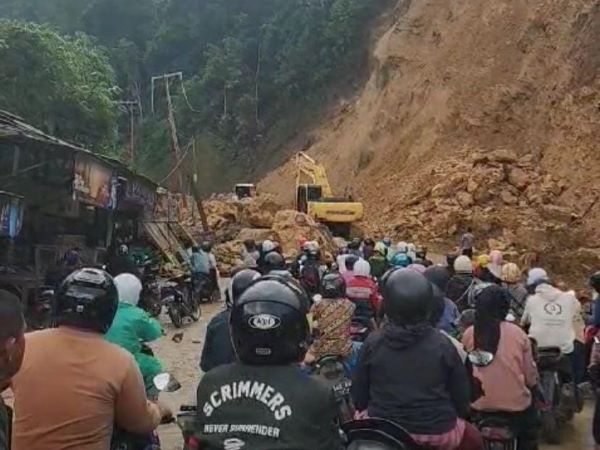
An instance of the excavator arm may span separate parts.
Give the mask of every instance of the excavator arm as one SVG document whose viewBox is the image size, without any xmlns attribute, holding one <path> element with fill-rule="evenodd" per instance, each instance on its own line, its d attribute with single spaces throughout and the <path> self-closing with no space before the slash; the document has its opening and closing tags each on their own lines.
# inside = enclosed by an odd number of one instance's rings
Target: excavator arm
<svg viewBox="0 0 600 450">
<path fill-rule="evenodd" d="M 304 152 L 300 152 L 296 154 L 295 160 L 297 171 L 297 177 L 296 184 L 298 187 L 301 183 L 303 176 L 308 178 L 312 184 L 321 186 L 323 196 L 327 198 L 333 197 L 333 192 L 329 183 L 325 168 Z"/>
</svg>

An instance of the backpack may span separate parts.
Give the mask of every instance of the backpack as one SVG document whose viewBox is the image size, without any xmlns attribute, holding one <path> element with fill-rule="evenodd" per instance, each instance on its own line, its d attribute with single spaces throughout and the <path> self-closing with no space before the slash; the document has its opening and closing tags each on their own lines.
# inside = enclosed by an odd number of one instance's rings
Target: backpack
<svg viewBox="0 0 600 450">
<path fill-rule="evenodd" d="M 495 283 L 486 282 L 482 281 L 477 278 L 473 278 L 472 282 L 464 293 L 459 299 L 456 303 L 458 304 L 466 299 L 469 308 L 475 308 L 475 304 L 476 298 L 482 291 L 488 287 L 493 285 Z"/>
</svg>

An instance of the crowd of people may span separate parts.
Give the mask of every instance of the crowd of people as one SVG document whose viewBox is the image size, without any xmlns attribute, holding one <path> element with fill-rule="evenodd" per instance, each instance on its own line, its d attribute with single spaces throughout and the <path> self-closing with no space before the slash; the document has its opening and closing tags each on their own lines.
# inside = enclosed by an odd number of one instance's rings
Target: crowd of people
<svg viewBox="0 0 600 450">
<path fill-rule="evenodd" d="M 476 255 L 472 230 L 466 230 L 455 253 L 448 255 L 443 265 L 428 260 L 427 249 L 408 242 L 393 243 L 391 239 L 354 239 L 335 256 L 321 251 L 319 243 L 300 238 L 297 256 L 287 262 L 276 242 L 245 242 L 241 256 L 244 263 L 234 271 L 225 296 L 225 309 L 210 320 L 199 365 L 204 373 L 198 387 L 195 432 L 186 444 L 191 449 L 218 450 L 225 448 L 333 450 L 343 448 L 335 394 L 311 374 L 311 368 L 324 357 L 338 357 L 352 385 L 350 395 L 356 419 L 384 418 L 402 427 L 415 445 L 434 450 L 483 450 L 483 438 L 476 425 L 479 418 L 501 413 L 518 439 L 518 450 L 537 450 L 539 411 L 548 407 L 536 364 L 536 348 L 560 348 L 560 379 L 573 386 L 574 403 L 580 395 L 577 386 L 586 381 L 600 384 L 600 341 L 593 340 L 600 327 L 600 272 L 589 279 L 596 305 L 586 314 L 574 292 L 558 287 L 543 268 L 530 268 L 526 273 L 497 250 Z M 24 334 L 25 326 L 18 298 L 0 290 L 0 389 L 11 388 L 14 393 L 14 418 L 9 418 L 9 409 L 0 404 L 0 450 L 70 449 L 109 450 L 114 429 L 149 435 L 171 411 L 159 402 L 151 380 L 164 369 L 158 359 L 144 351 L 143 343 L 161 338 L 161 325 L 136 306 L 143 286 L 133 273 L 120 273 L 114 279 L 103 270 L 82 268 L 68 275 L 58 290 L 55 305 L 55 328 Z M 207 249 L 194 250 L 191 266 L 204 274 L 211 267 Z M 597 405 L 593 426 L 593 436 L 600 444 L 600 410 Z"/>
</svg>

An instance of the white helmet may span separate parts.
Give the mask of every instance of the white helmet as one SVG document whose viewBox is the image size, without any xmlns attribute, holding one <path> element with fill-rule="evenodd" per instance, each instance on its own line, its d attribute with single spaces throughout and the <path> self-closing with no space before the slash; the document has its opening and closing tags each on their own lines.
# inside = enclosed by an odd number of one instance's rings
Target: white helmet
<svg viewBox="0 0 600 450">
<path fill-rule="evenodd" d="M 306 243 L 306 248 L 305 246 L 306 251 L 307 251 L 312 254 L 317 254 L 320 248 L 319 245 L 320 244 L 316 241 L 310 241 Z"/>
<path fill-rule="evenodd" d="M 119 301 L 125 303 L 135 306 L 138 304 L 142 288 L 142 284 L 138 277 L 129 273 L 123 273 L 114 278 L 114 281 L 117 289 Z"/>
<path fill-rule="evenodd" d="M 272 251 L 276 249 L 276 247 L 275 243 L 270 240 L 264 240 L 262 244 L 262 249 L 264 253 L 267 253 Z"/>
<path fill-rule="evenodd" d="M 369 263 L 369 262 L 361 258 L 355 263 L 353 271 L 355 276 L 359 276 L 370 277 L 371 275 L 371 267 Z"/>
</svg>

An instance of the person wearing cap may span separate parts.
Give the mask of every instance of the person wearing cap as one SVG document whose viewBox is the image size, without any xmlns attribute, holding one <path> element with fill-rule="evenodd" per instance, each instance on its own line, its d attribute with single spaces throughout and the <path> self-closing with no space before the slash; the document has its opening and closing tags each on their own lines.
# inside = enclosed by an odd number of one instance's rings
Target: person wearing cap
<svg viewBox="0 0 600 450">
<path fill-rule="evenodd" d="M 462 255 L 454 259 L 454 274 L 448 283 L 446 290 L 446 296 L 454 302 L 460 311 L 465 310 L 468 306 L 468 296 L 469 290 L 474 283 L 473 268 L 471 260 L 468 256 Z"/>
</svg>

